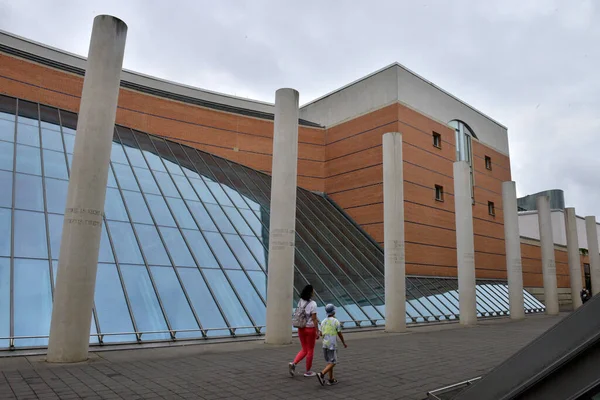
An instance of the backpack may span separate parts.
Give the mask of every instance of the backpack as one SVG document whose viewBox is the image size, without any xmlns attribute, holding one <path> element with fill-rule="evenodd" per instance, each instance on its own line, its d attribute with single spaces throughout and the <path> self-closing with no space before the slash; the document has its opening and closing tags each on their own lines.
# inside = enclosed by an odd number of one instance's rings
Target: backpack
<svg viewBox="0 0 600 400">
<path fill-rule="evenodd" d="M 306 302 L 306 304 L 302 307 L 300 306 L 300 302 L 299 302 L 298 306 L 293 314 L 292 319 L 292 323 L 293 327 L 300 328 L 305 328 L 307 324 L 308 320 L 308 319 L 306 315 L 305 309 L 310 302 Z"/>
</svg>

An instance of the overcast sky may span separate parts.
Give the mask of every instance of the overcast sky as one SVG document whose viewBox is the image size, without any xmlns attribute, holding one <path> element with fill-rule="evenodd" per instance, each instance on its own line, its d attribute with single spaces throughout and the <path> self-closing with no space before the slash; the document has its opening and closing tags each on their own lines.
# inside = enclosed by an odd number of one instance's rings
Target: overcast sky
<svg viewBox="0 0 600 400">
<path fill-rule="evenodd" d="M 286 1 L 282 0 L 170 0 L 0 0 L 0 29 L 87 57 L 93 16 L 107 13 L 123 19 L 129 27 L 124 68 L 210 90 L 271 102 L 278 87 L 295 87 L 304 103 L 396 61 L 418 73 L 508 127 L 513 177 L 516 181 L 519 196 L 554 188 L 564 189 L 567 206 L 574 206 L 578 215 L 600 215 L 599 139 L 600 127 L 600 3 L 593 0 L 428 0 L 351 1 L 325 0 Z"/>
</svg>

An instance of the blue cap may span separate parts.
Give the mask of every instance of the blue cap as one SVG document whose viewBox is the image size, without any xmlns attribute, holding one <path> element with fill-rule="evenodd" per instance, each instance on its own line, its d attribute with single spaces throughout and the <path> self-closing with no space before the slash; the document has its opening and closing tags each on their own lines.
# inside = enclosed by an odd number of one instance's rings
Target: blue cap
<svg viewBox="0 0 600 400">
<path fill-rule="evenodd" d="M 336 308 L 333 304 L 327 304 L 325 308 L 325 310 L 328 316 L 335 314 Z"/>
</svg>

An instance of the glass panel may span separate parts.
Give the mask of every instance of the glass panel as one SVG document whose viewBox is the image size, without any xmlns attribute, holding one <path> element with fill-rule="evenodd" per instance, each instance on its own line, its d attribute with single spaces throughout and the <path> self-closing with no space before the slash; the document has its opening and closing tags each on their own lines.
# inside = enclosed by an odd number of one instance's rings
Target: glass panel
<svg viewBox="0 0 600 400">
<path fill-rule="evenodd" d="M 121 188 L 122 189 L 137 191 L 141 191 L 140 190 L 133 174 L 133 172 L 130 166 L 116 163 L 112 164 L 116 177 Z"/>
<path fill-rule="evenodd" d="M 174 163 L 169 160 L 165 158 L 163 158 L 163 161 L 168 170 L 171 174 L 182 175 L 183 175 L 183 172 L 179 165 Z"/>
<path fill-rule="evenodd" d="M 171 256 L 176 266 L 196 266 L 190 253 L 179 230 L 174 228 L 159 227 L 161 233 Z"/>
<path fill-rule="evenodd" d="M 0 119 L 0 140 L 14 142 L 15 136 L 15 125 L 14 121 L 8 121 L 4 119 Z"/>
<path fill-rule="evenodd" d="M 63 128 L 64 136 L 63 134 L 65 148 L 67 153 L 72 154 L 73 154 L 74 147 L 75 141 L 75 135 L 67 134 L 66 135 L 65 128 Z"/>
<path fill-rule="evenodd" d="M 140 167 L 145 169 L 149 169 L 146 162 L 142 155 L 141 151 L 139 149 L 130 147 L 128 146 L 124 146 L 125 152 L 126 152 L 128 157 L 129 157 L 130 164 L 135 167 Z"/>
<path fill-rule="evenodd" d="M 191 186 L 186 177 L 179 175 L 173 175 L 173 179 L 180 191 L 184 199 L 198 201 L 198 197 Z"/>
<path fill-rule="evenodd" d="M 14 259 L 14 336 L 45 336 L 49 335 L 52 304 L 50 277 L 50 265 L 48 260 L 38 260 Z M 45 346 L 49 343 L 47 338 L 31 339 L 15 340 L 15 346 Z"/>
<path fill-rule="evenodd" d="M 220 268 L 208 245 L 200 232 L 196 230 L 186 230 L 182 230 L 182 231 L 193 252 L 196 259 L 200 267 L 211 268 Z"/>
<path fill-rule="evenodd" d="M 139 332 L 164 331 L 169 331 L 163 315 L 148 273 L 146 267 L 137 265 L 121 265 L 121 270 L 132 309 Z M 170 339 L 170 333 L 148 333 L 142 335 L 142 340 Z"/>
<path fill-rule="evenodd" d="M 196 329 L 196 332 L 176 332 L 176 338 L 190 338 L 202 336 L 197 323 L 191 310 L 180 283 L 172 267 L 151 267 L 151 271 L 154 277 L 159 295 L 161 299 L 173 330 L 179 330 Z"/>
<path fill-rule="evenodd" d="M 254 284 L 263 298 L 264 299 L 266 299 L 266 295 L 267 277 L 265 273 L 261 271 L 248 271 L 247 273 Z"/>
<path fill-rule="evenodd" d="M 23 145 L 17 145 L 17 153 L 16 172 L 22 172 L 37 175 L 41 175 L 41 166 L 40 149 Z"/>
<path fill-rule="evenodd" d="M 0 208 L 0 256 L 10 256 L 11 250 L 11 220 L 12 218 L 10 209 Z"/>
<path fill-rule="evenodd" d="M 62 140 L 62 136 L 60 132 L 54 131 L 55 130 L 42 129 L 42 148 L 58 151 L 64 153 L 64 148 Z"/>
<path fill-rule="evenodd" d="M 186 201 L 191 211 L 194 216 L 196 221 L 202 230 L 217 231 L 217 229 L 205 208 L 200 202 L 190 201 Z"/>
<path fill-rule="evenodd" d="M 221 270 L 211 269 L 206 269 L 204 273 L 209 284 L 215 296 L 228 320 L 231 327 L 252 326 L 251 322 L 238 300 L 232 289 Z M 235 331 L 239 334 L 248 333 L 255 333 L 254 329 L 244 329 Z"/>
<path fill-rule="evenodd" d="M 165 196 L 180 197 L 178 192 L 173 182 L 168 173 L 164 172 L 155 172 L 155 177 L 157 181 Z"/>
<path fill-rule="evenodd" d="M 10 337 L 10 259 L 6 258 L 0 258 L 0 337 Z M 5 339 L 0 339 L 0 348 L 9 348 L 9 340 Z M 0 210 L 0 223 L 1 221 L 1 215 L 2 210 Z"/>
<path fill-rule="evenodd" d="M 265 269 L 267 264 L 268 254 L 267 250 L 262 245 L 260 240 L 255 237 L 251 236 L 244 236 L 243 239 L 246 243 L 251 251 L 254 255 L 261 266 Z"/>
<path fill-rule="evenodd" d="M 153 224 L 152 217 L 151 219 L 150 213 L 142 196 L 139 192 L 122 191 L 123 196 L 133 222 L 136 222 L 149 224 Z"/>
<path fill-rule="evenodd" d="M 38 176 L 26 175 L 17 173 L 15 181 L 15 208 L 36 211 L 44 211 L 43 193 L 42 184 L 42 178 Z"/>
<path fill-rule="evenodd" d="M 149 225 L 136 224 L 135 226 L 146 260 L 149 264 L 160 265 L 171 265 L 171 263 L 155 226 Z"/>
<path fill-rule="evenodd" d="M 204 329 L 226 328 L 227 326 L 210 292 L 207 287 L 205 282 L 200 273 L 197 269 L 183 268 L 178 268 L 181 279 L 187 291 L 195 311 Z M 215 336 L 228 335 L 229 331 L 225 329 L 206 332 L 208 336 Z"/>
<path fill-rule="evenodd" d="M 197 229 L 197 227 L 192 216 L 188 210 L 183 200 L 178 198 L 172 198 L 168 197 L 167 200 L 172 212 L 181 228 L 192 229 Z"/>
<path fill-rule="evenodd" d="M 176 225 L 164 199 L 162 196 L 148 195 L 147 194 L 146 199 L 156 222 L 159 225 L 170 226 L 174 227 Z"/>
<path fill-rule="evenodd" d="M 117 270 L 115 264 L 98 264 L 95 294 L 95 301 L 97 316 L 103 333 L 119 333 L 134 332 L 135 330 L 133 326 Z M 135 335 L 108 335 L 103 338 L 104 342 L 109 343 L 128 341 L 134 342 L 136 339 Z"/>
<path fill-rule="evenodd" d="M 111 221 L 107 221 L 110 231 L 114 248 L 116 252 L 119 263 L 143 264 L 143 260 L 136 240 L 131 225 L 128 223 Z"/>
<path fill-rule="evenodd" d="M 223 190 L 220 184 L 216 182 L 212 181 L 207 181 L 206 183 L 213 195 L 220 204 L 223 205 L 233 206 L 233 204 L 232 203 Z"/>
<path fill-rule="evenodd" d="M 19 257 L 41 258 L 48 259 L 48 252 L 46 238 L 46 230 L 44 214 L 35 212 L 14 210 L 14 256 Z"/>
<path fill-rule="evenodd" d="M 247 270 L 260 270 L 260 267 L 242 240 L 240 236 L 234 235 L 224 235 L 225 239 L 233 250 L 243 268 Z"/>
<path fill-rule="evenodd" d="M 107 188 L 106 192 L 105 207 L 105 212 L 106 218 L 110 220 L 125 221 L 129 221 L 125 207 L 121 196 L 118 189 L 112 188 Z"/>
<path fill-rule="evenodd" d="M 57 259 L 59 258 L 61 238 L 62 236 L 62 231 L 64 220 L 64 216 L 55 214 L 48 214 L 48 218 L 50 241 L 51 253 L 52 259 Z"/>
<path fill-rule="evenodd" d="M 4 171 L 0 171 L 0 207 L 12 207 L 12 172 Z"/>
<path fill-rule="evenodd" d="M 18 123 L 17 126 L 17 143 L 33 146 L 39 147 L 40 145 L 39 132 L 39 128 L 36 126 L 22 124 Z"/>
<path fill-rule="evenodd" d="M 128 164 L 129 164 L 126 157 L 121 144 L 113 141 L 112 146 L 110 160 L 117 163 Z"/>
<path fill-rule="evenodd" d="M 46 110 L 42 111 L 41 122 L 41 128 L 50 130 L 55 131 L 60 131 L 60 127 L 59 123 L 58 114 L 56 108 L 51 111 Z M 48 121 L 43 120 L 48 118 Z M 44 105 L 40 107 L 45 107 Z"/>
<path fill-rule="evenodd" d="M 235 230 L 219 206 L 211 204 L 206 204 L 206 207 L 213 218 L 220 231 L 224 233 L 231 233 L 235 234 L 236 232 Z"/>
<path fill-rule="evenodd" d="M 260 221 L 256 216 L 253 211 L 245 209 L 240 209 L 239 211 L 241 212 L 246 221 L 249 225 L 254 233 L 260 238 L 263 234 L 263 227 Z"/>
<path fill-rule="evenodd" d="M 43 149 L 44 173 L 45 176 L 55 178 L 68 180 L 67 166 L 66 159 L 64 153 L 57 152 L 45 149 L 44 151 Z"/>
<path fill-rule="evenodd" d="M 248 278 L 243 271 L 236 271 L 228 270 L 226 272 L 246 308 L 255 322 L 259 326 L 264 326 L 266 318 L 266 309 L 265 305 L 258 295 L 256 291 L 252 286 Z"/>
<path fill-rule="evenodd" d="M 143 192 L 147 193 L 160 195 L 160 192 L 156 183 L 150 171 L 146 169 L 143 169 L 138 167 L 134 167 L 134 171 L 138 179 Z"/>
<path fill-rule="evenodd" d="M 111 167 L 110 169 L 109 167 L 108 172 L 107 186 L 112 188 L 116 188 L 118 187 Z M 69 166 L 71 165 L 72 161 L 72 155 L 68 155 L 69 161 Z"/>
<path fill-rule="evenodd" d="M 102 233 L 100 245 L 99 262 L 115 263 L 114 257 L 112 249 L 110 246 L 110 242 L 108 236 L 106 226 L 107 225 L 103 224 L 102 229 Z"/>
<path fill-rule="evenodd" d="M 38 107 L 35 104 L 27 102 L 27 108 L 29 112 L 34 112 L 36 116 L 35 118 L 22 116 L 24 115 L 19 115 L 17 121 L 18 124 L 24 124 L 33 126 L 37 127 L 39 126 L 39 122 L 37 118 L 37 110 L 33 110 Z M 22 108 L 25 102 L 21 100 L 19 106 L 19 108 Z M 20 109 L 18 114 L 21 114 L 22 110 Z"/>
<path fill-rule="evenodd" d="M 47 211 L 53 213 L 59 213 L 61 214 L 65 212 L 67 196 L 68 192 L 68 181 L 64 180 L 59 180 L 55 179 L 45 178 L 46 199 Z"/>
<path fill-rule="evenodd" d="M 200 197 L 200 199 L 206 203 L 210 203 L 215 204 L 217 203 L 215 199 L 208 189 L 206 185 L 202 180 L 190 178 L 190 182 L 191 182 L 194 188 Z"/>
<path fill-rule="evenodd" d="M 154 154 L 147 151 L 143 151 L 145 157 L 148 163 L 148 164 L 153 171 L 157 171 L 166 172 L 166 170 L 162 162 L 162 158 Z"/>
<path fill-rule="evenodd" d="M 0 141 L 0 169 L 8 170 L 12 171 L 13 169 L 14 144 Z"/>
<path fill-rule="evenodd" d="M 241 269 L 237 261 L 221 235 L 217 233 L 205 232 L 205 235 L 210 245 L 221 264 L 222 268 L 228 268 Z"/>
<path fill-rule="evenodd" d="M 253 235 L 253 232 L 247 224 L 240 214 L 235 208 L 231 207 L 223 207 L 223 209 L 237 230 L 241 235 Z"/>
</svg>

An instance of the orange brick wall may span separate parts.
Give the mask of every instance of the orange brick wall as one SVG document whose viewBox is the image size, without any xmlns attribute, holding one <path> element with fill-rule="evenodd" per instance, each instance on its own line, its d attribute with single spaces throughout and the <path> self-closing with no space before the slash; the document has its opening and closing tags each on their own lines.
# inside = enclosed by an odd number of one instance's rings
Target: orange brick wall
<svg viewBox="0 0 600 400">
<path fill-rule="evenodd" d="M 408 274 L 456 276 L 456 250 L 453 189 L 453 163 L 455 159 L 455 141 L 454 130 L 400 104 L 393 104 L 341 124 L 324 129 L 301 126 L 299 132 L 298 184 L 307 189 L 327 193 L 378 242 L 383 244 L 382 134 L 398 130 L 403 134 L 406 252 Z M 267 173 L 271 173 L 273 121 L 219 111 L 153 96 L 127 89 L 120 89 L 116 123 L 178 141 Z M 511 179 L 509 158 L 474 140 L 473 144 L 475 193 L 476 203 L 473 207 L 477 276 L 481 278 L 506 278 L 501 187 L 502 182 Z M 82 77 L 9 56 L 0 53 L 0 93 L 77 112 L 83 83 Z M 539 247 L 523 245 L 523 261 L 526 286 L 542 286 Z M 557 254 L 557 270 L 560 286 L 568 285 L 568 269 L 562 254 Z M 444 202 L 436 201 L 434 185 L 444 186 Z M 441 148 L 433 147 L 432 132 L 440 133 L 442 140 Z M 495 203 L 496 216 L 488 215 L 488 200 Z M 485 155 L 492 158 L 492 170 L 485 169 Z"/>
<path fill-rule="evenodd" d="M 120 89 L 116 123 L 135 129 L 171 139 L 226 158 L 264 172 L 271 173 L 273 125 L 272 121 L 214 110 L 153 96 L 127 89 Z M 49 105 L 73 112 L 78 111 L 83 83 L 83 77 L 47 67 L 0 53 L 0 93 Z M 310 190 L 324 191 L 325 129 L 300 126 L 299 134 L 298 185 Z"/>
</svg>

